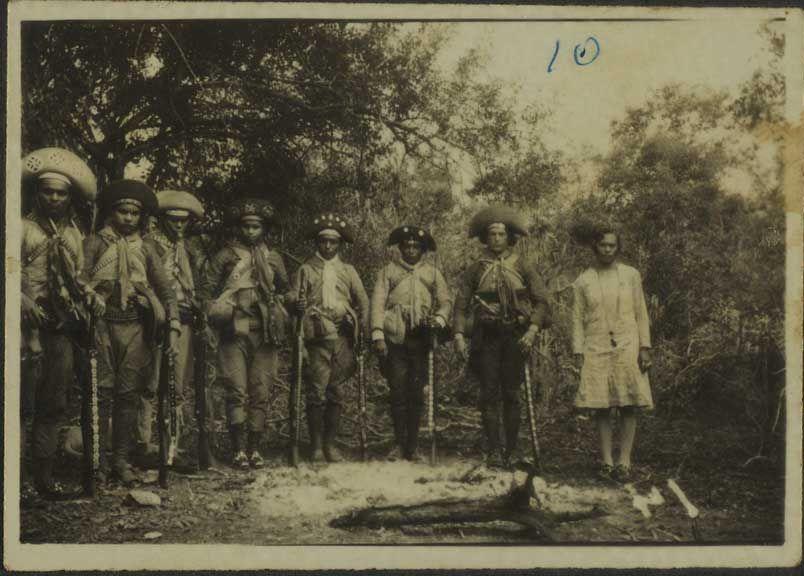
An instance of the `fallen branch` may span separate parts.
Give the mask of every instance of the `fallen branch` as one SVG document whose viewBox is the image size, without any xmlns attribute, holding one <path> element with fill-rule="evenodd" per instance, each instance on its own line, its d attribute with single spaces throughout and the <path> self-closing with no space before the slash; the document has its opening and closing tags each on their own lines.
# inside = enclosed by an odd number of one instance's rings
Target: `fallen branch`
<svg viewBox="0 0 804 576">
<path fill-rule="evenodd" d="M 554 530 L 558 524 L 603 516 L 608 514 L 605 510 L 595 507 L 575 512 L 554 513 L 531 506 L 530 487 L 534 475 L 528 475 L 524 483 L 514 486 L 508 494 L 475 500 L 463 499 L 453 499 L 433 501 L 415 505 L 401 505 L 364 508 L 331 520 L 330 525 L 337 528 L 365 527 L 376 529 L 414 525 L 479 523 L 505 521 L 516 523 L 526 527 L 533 536 L 541 540 L 555 541 Z"/>
</svg>

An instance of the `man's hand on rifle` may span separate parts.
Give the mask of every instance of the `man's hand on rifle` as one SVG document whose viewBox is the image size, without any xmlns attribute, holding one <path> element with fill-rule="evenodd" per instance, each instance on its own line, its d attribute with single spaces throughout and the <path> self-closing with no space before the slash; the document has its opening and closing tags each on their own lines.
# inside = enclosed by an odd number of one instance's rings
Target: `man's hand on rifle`
<svg viewBox="0 0 804 576">
<path fill-rule="evenodd" d="M 421 323 L 423 327 L 432 330 L 439 330 L 443 329 L 446 325 L 445 320 L 441 316 L 437 315 L 432 315 L 428 317 L 423 319 Z"/>
<path fill-rule="evenodd" d="M 531 325 L 528 330 L 520 339 L 518 343 L 521 350 L 523 354 L 529 354 L 538 333 L 538 327 L 534 325 Z"/>
<path fill-rule="evenodd" d="M 45 317 L 43 309 L 33 300 L 23 294 L 22 301 L 22 323 L 33 328 L 39 328 L 44 323 Z"/>
<path fill-rule="evenodd" d="M 383 358 L 387 356 L 388 352 L 386 343 L 384 339 L 378 339 L 373 341 L 372 350 L 373 348 L 374 353 Z"/>
<path fill-rule="evenodd" d="M 454 339 L 455 351 L 459 357 L 463 361 L 467 361 L 469 357 L 468 347 L 462 333 L 456 333 Z"/>
<path fill-rule="evenodd" d="M 298 316 L 302 316 L 305 314 L 307 306 L 307 301 L 306 297 L 300 297 L 296 302 L 295 306 L 295 310 Z"/>
<path fill-rule="evenodd" d="M 87 295 L 88 305 L 92 315 L 96 318 L 102 317 L 105 312 L 105 301 L 101 296 L 94 292 L 89 292 Z"/>
<path fill-rule="evenodd" d="M 179 345 L 180 325 L 178 320 L 171 320 L 168 338 L 168 353 L 175 357 L 179 352 Z"/>
</svg>

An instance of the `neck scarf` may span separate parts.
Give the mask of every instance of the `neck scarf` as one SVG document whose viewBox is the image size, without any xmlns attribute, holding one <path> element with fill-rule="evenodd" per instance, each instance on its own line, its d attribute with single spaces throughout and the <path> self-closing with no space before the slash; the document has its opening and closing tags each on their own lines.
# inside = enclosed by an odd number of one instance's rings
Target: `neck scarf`
<svg viewBox="0 0 804 576">
<path fill-rule="evenodd" d="M 147 278 L 143 256 L 141 251 L 142 245 L 142 240 L 138 232 L 126 237 L 117 232 L 113 227 L 107 226 L 98 234 L 109 243 L 111 249 L 116 252 L 117 269 L 116 279 L 119 283 L 120 289 L 120 297 L 119 306 L 122 311 L 126 310 L 130 298 L 137 292 L 133 283 L 143 281 Z"/>
<path fill-rule="evenodd" d="M 495 254 L 489 251 L 482 260 L 488 264 L 479 282 L 479 288 L 489 287 L 496 292 L 499 301 L 501 317 L 507 319 L 511 317 L 516 307 L 516 288 L 513 284 L 512 278 L 508 275 L 518 275 L 509 261 L 513 255 L 509 249 L 499 254 Z"/>
<path fill-rule="evenodd" d="M 337 268 L 340 263 L 339 257 L 336 255 L 330 260 L 324 259 L 317 251 L 316 255 L 323 262 L 322 279 L 322 306 L 326 309 L 336 309 L 338 300 L 337 293 Z"/>
<path fill-rule="evenodd" d="M 422 260 L 412 265 L 404 261 L 404 259 L 400 259 L 400 264 L 405 270 L 409 272 L 408 281 L 410 282 L 409 287 L 410 296 L 409 305 L 409 312 L 408 317 L 409 329 L 414 329 L 419 325 L 421 320 L 420 316 L 419 295 L 419 272 L 421 268 Z"/>
<path fill-rule="evenodd" d="M 261 242 L 250 247 L 253 268 L 256 281 L 261 291 L 266 298 L 270 298 L 273 294 L 274 290 L 274 273 L 268 258 L 269 250 L 265 244 Z"/>
</svg>

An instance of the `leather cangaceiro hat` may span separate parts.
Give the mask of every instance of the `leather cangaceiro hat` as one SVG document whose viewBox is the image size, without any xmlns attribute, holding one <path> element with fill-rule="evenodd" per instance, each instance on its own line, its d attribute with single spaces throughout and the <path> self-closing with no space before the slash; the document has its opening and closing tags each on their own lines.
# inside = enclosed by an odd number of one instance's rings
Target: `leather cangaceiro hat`
<svg viewBox="0 0 804 576">
<path fill-rule="evenodd" d="M 344 241 L 350 243 L 354 242 L 354 233 L 351 226 L 345 219 L 334 213 L 327 213 L 314 217 L 310 227 L 309 236 L 315 238 L 327 231 L 331 231 L 336 232 L 339 237 Z"/>
<path fill-rule="evenodd" d="M 491 206 L 482 210 L 475 215 L 470 222 L 469 229 L 469 238 L 477 237 L 482 238 L 490 225 L 497 223 L 501 223 L 505 225 L 509 232 L 517 235 L 524 236 L 528 236 L 528 225 L 526 220 L 521 213 L 508 206 Z"/>
<path fill-rule="evenodd" d="M 156 196 L 151 187 L 141 181 L 128 179 L 123 179 L 112 182 L 102 190 L 98 197 L 98 203 L 101 213 L 107 213 L 111 208 L 120 203 L 126 201 L 133 201 L 140 206 L 141 210 L 150 214 L 156 214 L 158 210 L 158 201 Z"/>
</svg>

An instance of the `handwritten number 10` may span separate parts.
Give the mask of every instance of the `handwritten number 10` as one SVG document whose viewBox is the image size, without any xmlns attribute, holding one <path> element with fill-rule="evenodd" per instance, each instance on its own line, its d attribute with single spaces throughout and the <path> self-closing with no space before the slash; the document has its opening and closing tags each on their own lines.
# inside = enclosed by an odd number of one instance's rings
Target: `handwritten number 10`
<svg viewBox="0 0 804 576">
<path fill-rule="evenodd" d="M 573 59 L 576 65 L 581 66 L 587 66 L 596 60 L 600 53 L 600 45 L 596 37 L 590 36 L 581 44 L 576 44 L 573 50 Z M 557 58 L 560 47 L 560 41 L 556 39 L 555 48 L 547 68 L 547 72 L 551 73 Z"/>
</svg>

